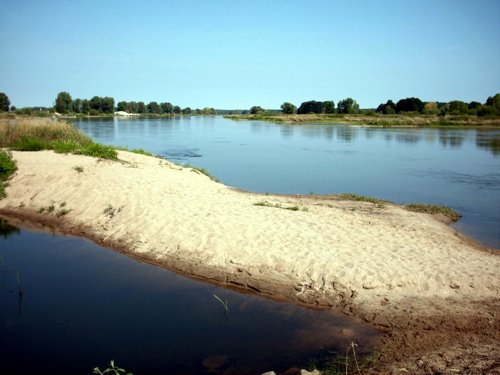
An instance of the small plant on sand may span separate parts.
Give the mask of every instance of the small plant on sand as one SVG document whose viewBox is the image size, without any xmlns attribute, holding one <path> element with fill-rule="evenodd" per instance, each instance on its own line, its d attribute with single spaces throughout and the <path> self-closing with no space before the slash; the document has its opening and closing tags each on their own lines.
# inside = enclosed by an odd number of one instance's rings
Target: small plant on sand
<svg viewBox="0 0 500 375">
<path fill-rule="evenodd" d="M 415 204 L 410 204 L 406 206 L 410 211 L 427 213 L 432 214 L 441 214 L 445 216 L 455 223 L 457 221 L 463 216 L 456 211 L 448 207 L 441 205 L 433 205 L 417 203 L 413 203 Z"/>
<path fill-rule="evenodd" d="M 216 182 L 220 182 L 220 181 L 209 173 L 206 169 L 199 167 L 193 166 L 188 163 L 180 165 L 184 168 L 189 168 L 193 170 L 194 172 L 203 174 L 204 175 L 208 177 L 213 181 Z"/>
<path fill-rule="evenodd" d="M 6 182 L 9 178 L 17 169 L 16 162 L 12 159 L 12 155 L 9 151 L 0 150 L 0 199 L 6 197 L 5 186 L 6 186 Z"/>
<path fill-rule="evenodd" d="M 50 213 L 54 212 L 55 208 L 54 202 L 52 202 L 51 205 L 50 204 L 47 208 L 47 212 Z"/>
<path fill-rule="evenodd" d="M 267 201 L 261 201 L 254 203 L 254 206 L 258 206 L 276 208 L 288 210 L 293 211 L 301 211 L 308 212 L 308 208 L 307 207 L 291 206 L 284 206 L 280 204 L 273 204 Z"/>
<path fill-rule="evenodd" d="M 122 210 L 123 206 L 118 208 L 114 208 L 111 204 L 108 204 L 104 210 L 103 213 L 110 218 L 112 218 Z"/>
<path fill-rule="evenodd" d="M 127 375 L 133 375 L 132 373 L 128 372 L 127 373 L 125 369 L 115 366 L 115 361 L 111 359 L 109 367 L 101 371 L 98 366 L 93 369 L 93 373 L 96 374 L 105 375 L 103 374 L 120 375 L 124 374 Z"/>
</svg>

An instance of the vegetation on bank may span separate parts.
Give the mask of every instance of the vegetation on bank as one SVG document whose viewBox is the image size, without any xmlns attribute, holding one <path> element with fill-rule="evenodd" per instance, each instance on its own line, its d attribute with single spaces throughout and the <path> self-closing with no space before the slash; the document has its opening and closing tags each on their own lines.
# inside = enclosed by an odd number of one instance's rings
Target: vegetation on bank
<svg viewBox="0 0 500 375">
<path fill-rule="evenodd" d="M 451 208 L 441 205 L 433 205 L 417 203 L 409 204 L 405 207 L 411 211 L 432 214 L 441 214 L 448 218 L 453 222 L 457 221 L 463 216 Z"/>
<path fill-rule="evenodd" d="M 280 114 L 263 112 L 258 114 L 242 114 L 224 115 L 225 118 L 233 120 L 257 120 L 278 123 L 285 123 L 289 124 L 315 122 L 333 122 L 348 123 L 360 125 L 385 127 L 398 126 L 421 127 L 441 127 L 466 126 L 475 127 L 479 126 L 484 127 L 493 127 L 500 126 L 500 116 L 494 117 L 481 117 L 473 115 L 447 115 L 443 116 L 433 115 L 405 114 L 383 115 L 374 113 L 344 114 L 328 114 L 324 113 L 318 114 Z"/>
<path fill-rule="evenodd" d="M 313 100 L 304 102 L 298 107 L 291 103 L 285 101 L 281 106 L 281 112 L 270 110 L 266 110 L 259 106 L 251 107 L 248 113 L 227 115 L 224 117 L 235 120 L 261 120 L 281 123 L 310 122 L 351 122 L 364 125 L 383 126 L 500 126 L 500 93 L 488 98 L 484 104 L 475 101 L 468 103 L 456 100 L 447 103 L 437 102 L 423 102 L 417 98 L 408 98 L 402 99 L 395 103 L 391 100 L 381 104 L 375 109 L 360 109 L 359 104 L 351 98 L 347 98 L 338 102 L 336 108 L 334 101 L 319 101 Z"/>
<path fill-rule="evenodd" d="M 6 188 L 7 181 L 14 172 L 16 171 L 17 167 L 15 162 L 12 158 L 12 156 L 10 152 L 6 150 L 0 150 L 0 199 L 6 198 L 5 186 Z"/>
<path fill-rule="evenodd" d="M 79 154 L 106 159 L 117 159 L 117 152 L 113 147 L 99 144 L 95 142 L 70 124 L 65 122 L 39 118 L 21 118 L 12 119 L 4 118 L 0 118 L 0 147 L 21 151 L 53 150 L 59 153 L 68 153 Z"/>
</svg>

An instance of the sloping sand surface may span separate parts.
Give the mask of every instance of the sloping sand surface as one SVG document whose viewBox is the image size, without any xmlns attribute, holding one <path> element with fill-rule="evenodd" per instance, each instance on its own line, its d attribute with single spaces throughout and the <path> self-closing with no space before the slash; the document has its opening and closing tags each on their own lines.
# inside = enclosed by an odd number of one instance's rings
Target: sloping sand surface
<svg viewBox="0 0 500 375">
<path fill-rule="evenodd" d="M 357 314 L 372 322 L 391 327 L 391 318 L 382 318 L 384 311 L 396 311 L 406 305 L 423 311 L 442 311 L 443 304 L 434 301 L 468 301 L 468 306 L 475 301 L 498 301 L 500 286 L 500 257 L 492 251 L 486 251 L 431 215 L 410 212 L 396 205 L 386 204 L 382 207 L 369 203 L 340 200 L 333 197 L 275 196 L 242 192 L 225 186 L 190 168 L 182 168 L 164 160 L 120 151 L 120 162 L 99 160 L 91 157 L 56 154 L 50 151 L 37 152 L 13 152 L 19 168 L 7 189 L 8 197 L 0 202 L 0 214 L 9 217 L 28 218 L 32 222 L 52 223 L 68 233 L 83 235 L 127 253 L 191 275 L 246 288 L 295 301 L 333 307 Z M 84 168 L 79 173 L 75 167 Z"/>
</svg>

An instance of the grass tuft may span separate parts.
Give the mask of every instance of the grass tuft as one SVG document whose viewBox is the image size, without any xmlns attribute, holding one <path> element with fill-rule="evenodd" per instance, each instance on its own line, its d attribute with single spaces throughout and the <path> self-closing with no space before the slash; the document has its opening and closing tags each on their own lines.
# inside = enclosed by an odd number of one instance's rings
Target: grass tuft
<svg viewBox="0 0 500 375">
<path fill-rule="evenodd" d="M 426 213 L 431 214 L 441 214 L 445 216 L 455 223 L 457 221 L 463 216 L 456 211 L 450 208 L 443 205 L 434 205 L 418 203 L 413 203 L 415 204 L 410 204 L 406 206 L 410 211 Z"/>
<path fill-rule="evenodd" d="M 12 158 L 12 154 L 8 151 L 0 150 L 0 199 L 6 198 L 6 192 L 5 190 L 6 182 L 10 177 L 17 169 L 16 162 Z"/>
<path fill-rule="evenodd" d="M 267 201 L 261 201 L 254 203 L 254 206 L 258 206 L 276 208 L 288 210 L 293 211 L 301 211 L 308 212 L 308 208 L 307 207 L 291 206 L 284 206 L 280 204 L 273 204 Z"/>
</svg>

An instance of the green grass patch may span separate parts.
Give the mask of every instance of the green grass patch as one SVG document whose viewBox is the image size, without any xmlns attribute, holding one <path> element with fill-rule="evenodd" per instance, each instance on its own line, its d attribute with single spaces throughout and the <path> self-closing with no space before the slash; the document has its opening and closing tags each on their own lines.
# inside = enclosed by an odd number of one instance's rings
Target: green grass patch
<svg viewBox="0 0 500 375">
<path fill-rule="evenodd" d="M 416 203 L 412 204 L 408 204 L 406 207 L 411 211 L 432 214 L 441 214 L 447 217 L 453 222 L 457 221 L 463 216 L 456 211 L 450 208 L 443 205 L 433 205 L 427 204 Z"/>
<path fill-rule="evenodd" d="M 6 193 L 5 189 L 7 181 L 10 177 L 17 169 L 16 162 L 12 158 L 12 154 L 8 151 L 0 150 L 0 199 L 6 198 Z"/>
<path fill-rule="evenodd" d="M 342 193 L 344 194 L 339 194 L 339 197 L 343 198 L 343 199 L 355 201 L 367 202 L 380 205 L 382 205 L 387 202 L 385 201 L 377 198 L 369 197 L 361 195 L 349 193 Z"/>
<path fill-rule="evenodd" d="M 104 145 L 93 143 L 83 148 L 76 151 L 75 153 L 105 159 L 117 159 L 118 155 L 116 149 L 111 146 Z"/>
</svg>

